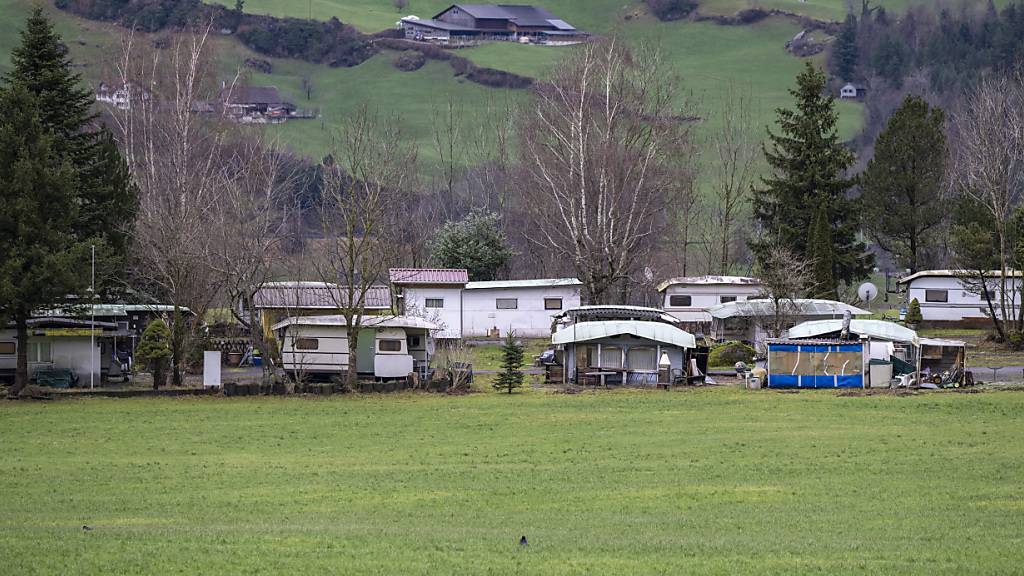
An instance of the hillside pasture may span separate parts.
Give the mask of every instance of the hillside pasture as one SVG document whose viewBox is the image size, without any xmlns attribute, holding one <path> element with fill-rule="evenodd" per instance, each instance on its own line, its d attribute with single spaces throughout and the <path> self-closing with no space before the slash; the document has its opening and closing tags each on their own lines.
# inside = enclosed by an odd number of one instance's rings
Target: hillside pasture
<svg viewBox="0 0 1024 576">
<path fill-rule="evenodd" d="M 1018 573 L 1024 557 L 1019 538 L 1024 516 L 1024 426 L 1024 394 L 1017 392 L 852 397 L 830 392 L 775 393 L 716 388 L 663 391 L 611 391 L 570 395 L 533 390 L 509 396 L 490 392 L 458 397 L 418 394 L 336 396 L 327 398 L 94 399 L 0 404 L 0 464 L 5 496 L 0 502 L 0 551 L 6 573 L 157 574 L 177 573 L 418 574 L 1005 574 Z"/>
</svg>

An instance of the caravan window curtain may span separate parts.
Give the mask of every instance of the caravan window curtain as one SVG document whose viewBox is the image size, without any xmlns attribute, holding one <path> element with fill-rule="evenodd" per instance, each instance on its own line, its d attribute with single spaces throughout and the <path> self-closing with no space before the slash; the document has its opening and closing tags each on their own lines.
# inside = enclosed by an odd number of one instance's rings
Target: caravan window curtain
<svg viewBox="0 0 1024 576">
<path fill-rule="evenodd" d="M 656 351 L 654 348 L 644 347 L 631 348 L 628 352 L 628 367 L 632 370 L 639 370 L 656 371 L 658 368 L 657 364 Z"/>
<path fill-rule="evenodd" d="M 601 352 L 600 367 L 617 368 L 622 368 L 622 349 L 614 346 L 602 346 Z"/>
</svg>

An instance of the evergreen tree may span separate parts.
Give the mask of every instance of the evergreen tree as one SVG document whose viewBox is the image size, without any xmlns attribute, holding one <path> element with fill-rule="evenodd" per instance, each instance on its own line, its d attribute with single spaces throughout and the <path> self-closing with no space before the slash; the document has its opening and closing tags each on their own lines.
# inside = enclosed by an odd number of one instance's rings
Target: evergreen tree
<svg viewBox="0 0 1024 576">
<path fill-rule="evenodd" d="M 777 134 L 768 129 L 769 143 L 763 149 L 772 174 L 762 179 L 763 188 L 754 190 L 753 196 L 755 217 L 765 232 L 765 239 L 752 241 L 750 246 L 759 260 L 764 260 L 769 242 L 778 242 L 785 246 L 798 258 L 807 259 L 814 208 L 823 203 L 827 206 L 832 238 L 834 278 L 836 282 L 851 283 L 866 276 L 874 262 L 873 255 L 866 253 L 866 244 L 858 239 L 860 206 L 857 201 L 848 199 L 846 194 L 854 182 L 844 175 L 854 161 L 854 155 L 840 143 L 836 127 L 838 117 L 832 97 L 825 94 L 825 76 L 809 62 L 797 79 L 797 87 L 790 91 L 796 101 L 796 109 L 781 108 L 776 111 L 781 132 Z"/>
<path fill-rule="evenodd" d="M 172 355 L 170 344 L 171 336 L 170 331 L 162 319 L 156 319 L 149 323 L 143 333 L 135 353 L 136 361 L 149 370 L 153 377 L 153 388 L 157 389 L 166 384 L 169 362 Z"/>
<path fill-rule="evenodd" d="M 917 298 L 913 298 L 909 304 L 907 313 L 905 317 L 905 324 L 911 327 L 917 327 L 923 320 L 920 304 Z"/>
<path fill-rule="evenodd" d="M 886 127 L 876 140 L 874 155 L 861 178 L 862 185 L 865 227 L 879 246 L 891 252 L 901 266 L 916 271 L 922 266 L 923 253 L 933 232 L 942 228 L 946 222 L 947 207 L 941 196 L 942 184 L 945 172 L 946 146 L 944 127 L 945 117 L 941 108 L 931 108 L 921 97 L 908 95 L 889 120 Z"/>
<path fill-rule="evenodd" d="M 27 321 L 35 311 L 60 303 L 70 294 L 84 294 L 90 280 L 88 270 L 90 244 L 97 247 L 98 282 L 115 276 L 123 259 L 127 242 L 125 232 L 136 207 L 135 194 L 124 163 L 109 132 L 95 128 L 91 93 L 79 86 L 79 77 L 72 72 L 66 48 L 39 7 L 28 18 L 19 43 L 10 56 L 14 68 L 3 76 L 0 98 L 5 113 L 0 124 L 0 243 L 4 248 L 0 257 L 0 319 L 14 322 L 18 333 L 18 355 L 15 385 L 8 393 L 15 396 L 27 382 Z"/>
<path fill-rule="evenodd" d="M 854 79 L 859 59 L 859 52 L 857 44 L 857 18 L 852 14 L 848 14 L 833 45 L 831 60 L 831 67 L 833 75 L 845 81 L 850 81 Z"/>
<path fill-rule="evenodd" d="M 439 266 L 450 268 L 467 268 L 470 281 L 484 281 L 497 279 L 498 275 L 509 263 L 513 255 L 497 215 L 492 213 L 473 212 L 460 222 L 447 222 L 439 232 L 433 247 L 432 256 Z"/>
<path fill-rule="evenodd" d="M 523 364 L 524 352 L 523 348 L 520 344 L 516 342 L 514 332 L 510 330 L 505 339 L 502 350 L 502 358 L 501 369 L 493 385 L 498 390 L 506 390 L 510 394 L 517 388 L 521 387 L 523 383 L 524 375 L 521 369 Z"/>
<path fill-rule="evenodd" d="M 838 296 L 834 272 L 834 260 L 829 212 L 826 202 L 822 201 L 815 209 L 813 223 L 810 233 L 811 241 L 808 247 L 808 256 L 811 262 L 812 276 L 809 297 L 837 300 Z"/>
<path fill-rule="evenodd" d="M 38 104 L 34 96 L 20 86 L 0 91 L 0 106 L 5 112 L 0 122 L 0 247 L 0 317 L 15 324 L 17 343 L 15 383 L 8 395 L 15 398 L 28 381 L 27 345 L 29 339 L 28 321 L 39 308 L 56 303 L 88 286 L 89 243 L 79 239 L 75 234 L 79 211 L 76 173 L 55 149 L 53 136 L 42 123 Z"/>
</svg>

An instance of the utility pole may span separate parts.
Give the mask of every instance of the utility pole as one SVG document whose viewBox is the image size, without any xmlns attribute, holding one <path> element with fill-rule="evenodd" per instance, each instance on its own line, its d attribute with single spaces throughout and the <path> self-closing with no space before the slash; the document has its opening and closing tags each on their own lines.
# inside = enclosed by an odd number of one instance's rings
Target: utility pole
<svg viewBox="0 0 1024 576">
<path fill-rule="evenodd" d="M 91 262 L 90 305 L 91 314 L 90 335 L 90 360 L 91 364 L 90 377 L 90 389 L 94 389 L 94 381 L 96 368 L 95 331 L 95 301 L 96 297 L 95 286 L 95 245 L 91 245 Z"/>
</svg>

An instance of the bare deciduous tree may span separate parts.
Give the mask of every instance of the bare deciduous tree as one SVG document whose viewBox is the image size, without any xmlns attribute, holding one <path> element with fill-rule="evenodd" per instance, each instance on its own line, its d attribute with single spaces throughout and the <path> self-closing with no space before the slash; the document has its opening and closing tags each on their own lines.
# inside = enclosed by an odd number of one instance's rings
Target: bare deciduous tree
<svg viewBox="0 0 1024 576">
<path fill-rule="evenodd" d="M 728 274 L 732 263 L 731 247 L 736 238 L 736 223 L 750 197 L 750 192 L 756 176 L 758 163 L 761 157 L 758 140 L 756 134 L 754 102 L 749 88 L 745 89 L 730 85 L 723 97 L 720 125 L 711 137 L 712 149 L 710 167 L 713 184 L 711 199 L 718 256 L 719 260 L 717 268 L 720 274 Z"/>
<path fill-rule="evenodd" d="M 765 258 L 759 259 L 756 272 L 763 285 L 762 297 L 771 300 L 773 314 L 768 326 L 764 326 L 771 337 L 779 337 L 790 323 L 790 318 L 795 314 L 795 299 L 805 291 L 812 279 L 811 273 L 812 267 L 810 263 L 803 260 L 781 242 L 776 240 L 766 244 Z"/>
<path fill-rule="evenodd" d="M 583 283 L 587 301 L 602 304 L 622 295 L 614 289 L 622 285 L 672 220 L 667 216 L 678 192 L 686 188 L 691 177 L 682 166 L 690 148 L 688 135 L 690 116 L 679 103 L 675 80 L 658 52 L 643 46 L 635 50 L 613 38 L 583 45 L 553 75 L 552 80 L 536 85 L 537 105 L 523 112 L 519 128 L 520 167 L 514 180 L 535 227 L 527 237 L 552 256 L 570 261 Z"/>
<path fill-rule="evenodd" d="M 167 50 L 155 49 L 147 55 L 134 45 L 133 35 L 129 34 L 123 42 L 123 56 L 118 66 L 123 85 L 129 93 L 129 106 L 115 115 L 116 131 L 134 181 L 138 187 L 140 204 L 133 235 L 134 255 L 142 274 L 161 292 L 153 297 L 166 298 L 176 307 L 172 323 L 173 383 L 180 386 L 191 334 L 217 296 L 218 280 L 210 265 L 214 242 L 210 221 L 225 181 L 225 171 L 218 154 L 224 138 L 223 132 L 204 126 L 196 111 L 205 100 L 208 59 L 205 54 L 210 25 L 197 32 L 178 36 Z M 186 307 L 195 315 L 191 319 L 180 310 Z"/>
<path fill-rule="evenodd" d="M 397 119 L 383 120 L 364 107 L 347 120 L 339 130 L 336 147 L 323 166 L 323 190 L 319 209 L 325 238 L 320 252 L 313 263 L 322 281 L 339 285 L 334 305 L 347 324 L 349 355 L 347 382 L 351 387 L 357 384 L 356 354 L 360 329 L 364 324 L 367 299 L 374 287 L 388 283 L 388 268 L 395 259 L 398 242 L 393 239 L 404 208 L 404 188 L 415 171 L 415 151 L 400 131 Z"/>
<path fill-rule="evenodd" d="M 997 242 L 996 248 L 1000 270 L 997 316 L 992 319 L 1001 337 L 1006 338 L 1006 325 L 1018 332 L 1024 327 L 1024 305 L 1017 311 L 1013 308 L 1019 304 L 1017 284 L 1009 276 L 1014 258 L 1015 246 L 1011 245 L 1011 217 L 1024 196 L 1024 75 L 1018 73 L 1011 77 L 992 77 L 984 79 L 966 99 L 965 103 L 953 118 L 954 132 L 949 180 L 956 189 L 984 207 L 991 219 Z"/>
</svg>

